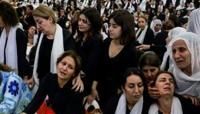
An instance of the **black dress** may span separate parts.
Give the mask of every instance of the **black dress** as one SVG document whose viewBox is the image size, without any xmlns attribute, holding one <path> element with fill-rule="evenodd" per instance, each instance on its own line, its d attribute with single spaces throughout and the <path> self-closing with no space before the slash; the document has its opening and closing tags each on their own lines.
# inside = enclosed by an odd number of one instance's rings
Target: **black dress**
<svg viewBox="0 0 200 114">
<path fill-rule="evenodd" d="M 106 102 L 113 96 L 117 94 L 118 89 L 121 89 L 120 85 L 121 83 L 122 76 L 127 68 L 132 67 L 137 67 L 138 57 L 139 56 L 136 50 L 135 46 L 135 42 L 130 41 L 127 45 L 125 45 L 123 49 L 114 57 L 110 58 L 109 55 L 109 47 L 112 39 L 108 38 L 104 41 L 104 43 L 103 60 L 102 60 L 101 76 L 100 74 L 98 88 L 100 99 L 100 104 L 102 104 L 102 107 L 105 106 Z"/>
<path fill-rule="evenodd" d="M 39 88 L 36 94 L 31 102 L 25 109 L 23 112 L 25 112 L 28 114 L 33 114 L 36 112 L 43 102 L 47 94 L 49 98 L 48 103 L 48 105 L 52 107 L 52 108 L 56 114 L 83 114 L 84 110 L 83 109 L 82 103 L 83 101 L 83 94 L 71 89 L 72 87 L 72 82 L 71 80 L 66 83 L 63 88 L 60 88 L 58 84 L 57 75 L 58 74 L 53 74 L 49 73 L 51 74 L 47 74 L 42 80 L 39 86 Z"/>
</svg>

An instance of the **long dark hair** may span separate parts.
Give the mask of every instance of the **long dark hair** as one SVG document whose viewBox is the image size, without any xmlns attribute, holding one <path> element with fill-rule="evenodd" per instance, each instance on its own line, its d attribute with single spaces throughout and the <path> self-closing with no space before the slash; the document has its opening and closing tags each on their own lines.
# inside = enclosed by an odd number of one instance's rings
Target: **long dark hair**
<svg viewBox="0 0 200 114">
<path fill-rule="evenodd" d="M 122 30 L 122 36 L 121 36 L 122 38 L 120 40 L 120 44 L 122 44 L 122 45 L 126 44 L 131 40 L 135 40 L 135 26 L 134 19 L 133 15 L 128 12 L 129 11 L 123 10 L 118 10 L 114 11 L 109 17 L 109 20 L 112 19 L 116 22 L 117 25 L 121 26 Z"/>
</svg>

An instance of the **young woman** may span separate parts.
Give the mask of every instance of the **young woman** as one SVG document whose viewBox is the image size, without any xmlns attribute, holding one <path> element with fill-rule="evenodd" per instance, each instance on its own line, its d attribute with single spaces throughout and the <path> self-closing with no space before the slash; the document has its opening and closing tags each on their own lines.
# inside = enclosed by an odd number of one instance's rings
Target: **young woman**
<svg viewBox="0 0 200 114">
<path fill-rule="evenodd" d="M 81 67 L 80 59 L 78 55 L 73 51 L 66 51 L 58 58 L 56 63 L 57 73 L 50 73 L 45 76 L 42 80 L 39 86 L 39 88 L 34 98 L 29 105 L 25 108 L 24 113 L 27 114 L 34 114 L 40 106 L 44 100 L 47 94 L 49 98 L 47 102 L 48 102 L 48 106 L 50 106 L 56 114 L 83 114 L 84 111 L 82 106 L 83 94 L 78 92 L 74 92 L 76 91 L 70 88 L 72 88 L 72 80 L 76 77 L 77 77 L 80 71 Z"/>
<path fill-rule="evenodd" d="M 190 114 L 188 113 L 195 114 L 199 114 L 200 112 L 200 110 L 192 104 L 190 104 L 192 103 L 187 101 L 189 100 L 182 98 L 184 97 L 174 95 L 175 91 L 176 83 L 173 74 L 169 73 L 170 72 L 166 72 L 160 71 L 162 72 L 159 72 L 154 81 L 154 85 L 158 90 L 159 94 L 160 92 L 160 96 L 157 100 L 156 98 L 156 102 L 150 106 L 149 113 L 150 114 Z"/>
<path fill-rule="evenodd" d="M 12 6 L 12 5 L 7 2 L 3 1 L 1 1 L 0 4 L 0 28 L 2 28 L 2 31 L 0 37 L 0 63 L 6 64 L 7 65 L 13 69 L 17 74 L 23 78 L 25 78 L 25 76 L 31 75 L 31 70 L 26 59 L 26 58 L 27 38 L 24 31 L 19 27 L 19 22 L 16 11 L 15 10 Z"/>
<path fill-rule="evenodd" d="M 114 95 L 118 94 L 118 93 L 121 88 L 120 87 L 120 82 L 123 75 L 123 74 L 127 68 L 132 67 L 137 67 L 138 54 L 135 47 L 135 33 L 134 26 L 135 28 L 134 19 L 133 17 L 128 11 L 124 10 L 117 10 L 112 13 L 109 18 L 109 38 L 105 39 L 104 41 L 102 66 L 101 70 L 101 74 L 99 78 L 99 83 L 98 90 L 100 98 L 100 100 L 103 104 Z"/>
<path fill-rule="evenodd" d="M 123 77 L 122 80 L 121 86 L 122 86 L 123 93 L 117 96 L 118 97 L 113 97 L 106 106 L 106 111 L 103 113 L 106 114 L 147 114 L 149 105 L 147 101 L 147 97 L 144 95 L 147 88 L 145 80 L 144 75 L 141 70 L 134 68 L 128 68 Z"/>
<path fill-rule="evenodd" d="M 103 43 L 102 36 L 100 32 L 102 25 L 102 24 L 99 12 L 94 8 L 84 8 L 80 13 L 79 19 L 78 22 L 78 35 L 76 38 L 77 53 L 81 56 L 82 62 L 82 70 L 85 74 L 85 79 L 84 77 L 85 82 L 85 86 L 86 94 L 89 94 L 91 91 L 93 81 L 95 83 L 99 74 L 100 62 L 101 57 L 102 59 Z"/>
</svg>

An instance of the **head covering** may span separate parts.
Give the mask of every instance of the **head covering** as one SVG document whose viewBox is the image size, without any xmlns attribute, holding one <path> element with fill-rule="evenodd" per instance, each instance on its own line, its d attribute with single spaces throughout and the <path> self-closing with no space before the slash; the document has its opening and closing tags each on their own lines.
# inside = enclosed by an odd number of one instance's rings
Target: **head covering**
<svg viewBox="0 0 200 114">
<path fill-rule="evenodd" d="M 185 94 L 199 97 L 200 99 L 200 39 L 198 35 L 190 32 L 185 32 L 177 36 L 173 39 L 172 40 L 169 44 L 169 51 L 173 66 L 172 64 L 169 69 L 174 75 L 177 83 L 178 88 L 176 90 L 177 93 L 181 94 Z M 172 56 L 172 45 L 178 40 L 183 40 L 186 44 L 191 55 L 191 67 L 192 75 L 190 75 L 190 76 L 186 74 L 177 66 L 175 61 Z"/>
<path fill-rule="evenodd" d="M 175 38 L 176 38 L 176 36 L 180 35 L 182 33 L 186 32 L 186 29 L 182 27 L 176 27 L 172 29 L 171 29 L 168 34 L 168 37 L 169 41 Z M 164 55 L 163 58 L 163 59 L 160 69 L 163 70 L 165 69 L 169 55 L 170 55 L 170 51 L 169 50 L 168 45 L 166 46 L 167 50 Z M 170 61 L 169 61 L 169 65 L 170 67 L 172 62 Z"/>
<path fill-rule="evenodd" d="M 190 15 L 188 26 L 188 32 L 193 32 L 199 35 L 200 35 L 200 8 L 193 10 Z"/>
<path fill-rule="evenodd" d="M 154 30 L 155 26 L 159 24 L 160 25 L 162 26 L 162 21 L 159 19 L 156 19 L 152 20 L 152 21 L 150 26 L 154 33 L 154 35 L 155 35 L 160 32 L 162 31 L 160 30 L 157 32 Z"/>
</svg>

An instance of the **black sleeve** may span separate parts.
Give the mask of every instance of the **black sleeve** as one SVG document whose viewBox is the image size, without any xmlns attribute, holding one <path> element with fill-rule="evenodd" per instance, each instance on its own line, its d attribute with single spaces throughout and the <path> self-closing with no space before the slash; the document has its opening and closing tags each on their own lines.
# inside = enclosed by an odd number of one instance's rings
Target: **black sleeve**
<svg viewBox="0 0 200 114">
<path fill-rule="evenodd" d="M 76 51 L 76 47 L 75 49 L 76 45 L 75 47 L 75 41 L 72 34 L 68 31 L 64 29 L 63 30 L 63 35 L 64 41 L 63 39 L 64 43 L 64 49 L 65 51 L 69 50 L 73 50 Z"/>
<path fill-rule="evenodd" d="M 18 71 L 19 75 L 23 78 L 23 77 L 29 75 L 27 76 L 32 76 L 32 72 L 30 71 L 32 71 L 31 67 L 30 67 L 28 62 L 26 58 L 26 52 L 28 39 L 27 36 L 23 30 L 19 29 L 17 29 L 16 34 L 17 49 L 18 65 Z"/>
<path fill-rule="evenodd" d="M 49 82 L 49 75 L 48 75 L 44 77 L 39 85 L 39 87 L 34 97 L 27 107 L 24 109 L 26 110 L 22 111 L 28 114 L 34 114 L 39 108 L 43 102 L 47 94 L 47 89 L 46 89 Z"/>
</svg>

